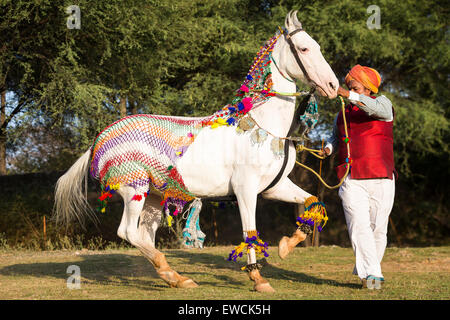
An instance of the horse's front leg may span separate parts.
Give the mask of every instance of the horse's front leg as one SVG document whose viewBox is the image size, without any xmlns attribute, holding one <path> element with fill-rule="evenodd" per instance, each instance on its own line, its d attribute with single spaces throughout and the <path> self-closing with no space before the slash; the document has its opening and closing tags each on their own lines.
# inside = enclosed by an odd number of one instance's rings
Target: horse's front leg
<svg viewBox="0 0 450 320">
<path fill-rule="evenodd" d="M 272 188 L 263 193 L 262 196 L 267 199 L 277 200 L 294 203 L 304 204 L 307 199 L 313 196 L 312 195 L 303 190 L 292 182 L 289 178 L 286 177 L 277 184 Z M 279 243 L 278 253 L 281 259 L 285 259 L 288 254 L 294 250 L 298 243 L 305 240 L 307 236 L 304 232 L 297 228 L 291 237 L 283 236 Z"/>
<path fill-rule="evenodd" d="M 245 171 L 240 173 L 236 172 L 233 176 L 231 180 L 232 187 L 237 199 L 243 228 L 243 233 L 244 241 L 248 241 L 250 239 L 254 239 L 259 240 L 258 233 L 256 229 L 256 208 L 258 183 L 256 178 L 245 176 Z M 256 253 L 254 248 L 249 248 L 247 256 L 247 263 L 246 270 L 248 273 L 250 279 L 255 282 L 254 289 L 259 292 L 275 292 L 267 280 L 262 277 L 259 270 L 259 266 L 256 260 Z"/>
</svg>

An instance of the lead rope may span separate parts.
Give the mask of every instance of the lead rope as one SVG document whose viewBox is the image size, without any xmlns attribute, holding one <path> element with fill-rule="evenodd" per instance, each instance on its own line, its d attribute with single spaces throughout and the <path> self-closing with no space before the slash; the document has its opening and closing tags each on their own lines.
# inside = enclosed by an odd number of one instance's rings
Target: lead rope
<svg viewBox="0 0 450 320">
<path fill-rule="evenodd" d="M 335 189 L 340 187 L 343 183 L 345 179 L 348 175 L 350 168 L 351 161 L 350 154 L 350 148 L 348 132 L 345 113 L 345 104 L 343 99 L 340 95 L 339 98 L 341 101 L 341 108 L 343 117 L 345 136 L 343 140 L 346 144 L 347 148 L 347 166 L 346 171 L 344 175 L 338 184 L 334 186 L 329 186 L 322 178 L 319 174 L 312 169 L 296 160 L 296 164 L 297 164 L 306 169 L 310 171 L 317 176 L 320 181 L 324 184 L 324 186 L 330 189 Z M 324 159 L 325 157 L 318 154 L 321 150 L 316 150 L 307 148 L 302 145 L 298 145 L 296 149 L 298 153 L 304 150 L 308 151 L 315 156 L 320 159 Z"/>
</svg>

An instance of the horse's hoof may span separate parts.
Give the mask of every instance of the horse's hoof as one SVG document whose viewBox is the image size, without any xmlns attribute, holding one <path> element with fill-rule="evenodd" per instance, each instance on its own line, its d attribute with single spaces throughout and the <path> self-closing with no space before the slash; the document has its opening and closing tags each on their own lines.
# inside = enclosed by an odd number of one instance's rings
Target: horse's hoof
<svg viewBox="0 0 450 320">
<path fill-rule="evenodd" d="M 286 236 L 285 236 L 280 240 L 278 250 L 279 257 L 282 259 L 285 259 L 290 252 L 288 245 L 288 240 L 290 239 Z"/>
<path fill-rule="evenodd" d="M 264 282 L 264 283 L 257 284 L 256 283 L 254 287 L 255 291 L 263 293 L 274 293 L 275 291 L 268 282 Z"/>
<path fill-rule="evenodd" d="M 191 279 L 185 279 L 187 280 L 179 281 L 177 284 L 177 288 L 195 288 L 199 286 Z"/>
</svg>

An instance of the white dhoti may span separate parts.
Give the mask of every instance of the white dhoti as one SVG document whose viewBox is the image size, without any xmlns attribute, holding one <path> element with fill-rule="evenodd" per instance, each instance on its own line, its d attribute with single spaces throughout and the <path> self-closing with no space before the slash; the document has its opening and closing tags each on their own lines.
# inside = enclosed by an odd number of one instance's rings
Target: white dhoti
<svg viewBox="0 0 450 320">
<path fill-rule="evenodd" d="M 352 272 L 363 279 L 370 275 L 377 277 L 383 277 L 381 269 L 381 263 L 387 243 L 387 231 L 389 216 L 393 206 L 395 191 L 395 179 L 353 179 L 348 175 L 339 190 L 339 197 L 341 198 L 350 240 L 352 245 L 356 260 L 355 270 Z"/>
</svg>

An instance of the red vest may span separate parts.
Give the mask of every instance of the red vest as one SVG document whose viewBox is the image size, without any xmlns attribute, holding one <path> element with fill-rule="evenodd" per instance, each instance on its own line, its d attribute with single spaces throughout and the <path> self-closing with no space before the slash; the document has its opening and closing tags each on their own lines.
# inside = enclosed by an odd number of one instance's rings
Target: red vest
<svg viewBox="0 0 450 320">
<path fill-rule="evenodd" d="M 345 140 L 345 134 L 342 111 L 338 114 L 337 125 L 340 139 L 339 144 L 339 166 L 336 168 L 338 179 L 342 178 L 346 171 L 347 161 L 350 161 L 350 166 L 351 178 L 356 179 L 387 178 L 393 179 L 394 166 L 393 145 L 393 121 L 380 121 L 373 118 L 353 104 L 348 104 L 345 109 L 350 148 L 350 159 L 347 159 L 347 149 Z"/>
</svg>

